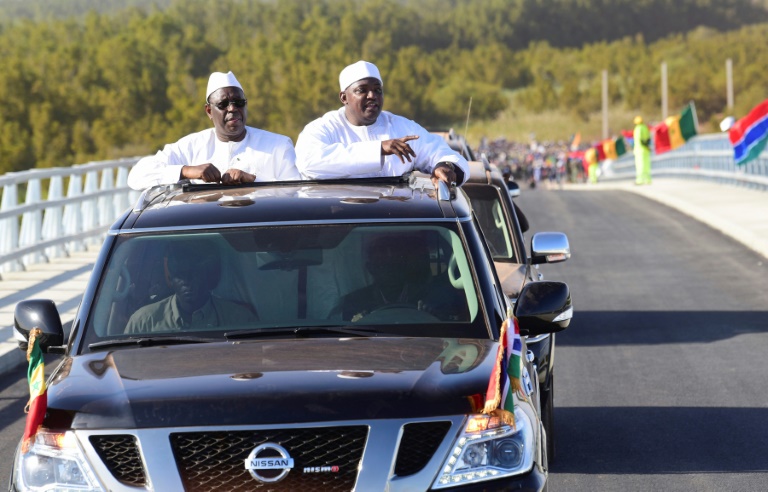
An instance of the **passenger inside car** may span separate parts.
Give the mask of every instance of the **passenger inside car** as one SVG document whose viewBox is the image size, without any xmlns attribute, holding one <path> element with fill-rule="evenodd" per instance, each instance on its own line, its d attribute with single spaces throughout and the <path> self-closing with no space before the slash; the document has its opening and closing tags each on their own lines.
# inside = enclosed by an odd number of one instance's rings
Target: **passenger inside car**
<svg viewBox="0 0 768 492">
<path fill-rule="evenodd" d="M 212 291 L 221 279 L 221 260 L 216 246 L 211 240 L 202 240 L 177 240 L 169 243 L 164 259 L 165 278 L 173 293 L 168 297 L 138 309 L 128 321 L 125 329 L 126 333 L 138 333 L 212 329 L 224 326 L 244 326 L 259 319 L 252 307 L 213 295 Z"/>
<path fill-rule="evenodd" d="M 384 233 L 368 237 L 363 246 L 363 258 L 365 270 L 370 274 L 371 283 L 344 296 L 334 311 L 341 314 L 342 319 L 354 322 L 366 319 L 371 320 L 386 315 L 385 311 L 408 310 L 423 313 L 419 315 L 413 312 L 408 316 L 413 320 L 433 321 L 438 320 L 465 321 L 469 319 L 466 299 L 463 292 L 453 287 L 448 279 L 446 266 L 440 267 L 440 261 L 431 262 L 432 251 L 439 260 L 437 235 Z"/>
</svg>

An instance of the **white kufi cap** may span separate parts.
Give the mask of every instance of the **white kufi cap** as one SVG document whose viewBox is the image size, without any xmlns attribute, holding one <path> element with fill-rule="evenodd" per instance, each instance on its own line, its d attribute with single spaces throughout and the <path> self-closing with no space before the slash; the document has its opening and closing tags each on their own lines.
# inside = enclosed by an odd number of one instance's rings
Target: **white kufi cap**
<svg viewBox="0 0 768 492">
<path fill-rule="evenodd" d="M 241 85 L 236 78 L 232 71 L 226 72 L 228 73 L 215 72 L 210 75 L 206 92 L 206 102 L 212 93 L 221 88 L 228 87 L 236 87 L 242 89 Z"/>
<path fill-rule="evenodd" d="M 344 68 L 339 75 L 340 90 L 343 91 L 354 83 L 362 79 L 369 78 L 376 78 L 383 86 L 383 82 L 378 69 L 374 64 L 362 60 Z"/>
</svg>

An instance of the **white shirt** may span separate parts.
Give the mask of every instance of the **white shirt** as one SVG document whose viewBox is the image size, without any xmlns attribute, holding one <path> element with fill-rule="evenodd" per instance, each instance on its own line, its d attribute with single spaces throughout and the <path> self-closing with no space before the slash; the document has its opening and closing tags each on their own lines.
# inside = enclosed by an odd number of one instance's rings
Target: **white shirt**
<svg viewBox="0 0 768 492">
<path fill-rule="evenodd" d="M 343 107 L 338 110 L 329 112 L 305 126 L 296 143 L 296 166 L 305 179 L 327 179 L 353 177 L 400 176 L 415 169 L 430 174 L 439 162 L 450 162 L 463 171 L 465 182 L 469 175 L 469 166 L 464 158 L 449 147 L 442 137 L 432 134 L 413 121 L 386 111 L 381 112 L 374 124 L 367 126 L 355 126 L 348 121 Z M 407 142 L 417 155 L 410 163 L 406 158 L 404 164 L 397 155 L 381 156 L 381 141 L 403 137 L 416 134 L 420 138 Z"/>
<path fill-rule="evenodd" d="M 257 181 L 300 180 L 300 175 L 295 165 L 295 150 L 289 137 L 246 126 L 246 137 L 238 142 L 223 142 L 216 137 L 215 130 L 211 128 L 185 136 L 175 143 L 168 144 L 154 155 L 142 158 L 131 170 L 128 177 L 128 185 L 135 190 L 142 190 L 155 185 L 177 183 L 180 178 L 181 166 L 211 163 L 217 167 L 222 174 L 233 168 L 242 170 L 255 175 Z"/>
</svg>

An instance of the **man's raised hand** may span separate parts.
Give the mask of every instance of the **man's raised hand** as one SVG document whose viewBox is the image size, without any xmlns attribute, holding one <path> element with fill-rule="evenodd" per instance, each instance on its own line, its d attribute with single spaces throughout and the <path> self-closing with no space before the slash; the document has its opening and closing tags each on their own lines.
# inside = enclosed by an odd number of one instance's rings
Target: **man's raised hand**
<svg viewBox="0 0 768 492">
<path fill-rule="evenodd" d="M 411 140 L 419 139 L 419 135 L 411 135 L 400 138 L 382 141 L 381 146 L 381 155 L 397 155 L 404 164 L 406 159 L 411 162 L 413 157 L 417 157 L 414 151 L 407 142 Z"/>
</svg>

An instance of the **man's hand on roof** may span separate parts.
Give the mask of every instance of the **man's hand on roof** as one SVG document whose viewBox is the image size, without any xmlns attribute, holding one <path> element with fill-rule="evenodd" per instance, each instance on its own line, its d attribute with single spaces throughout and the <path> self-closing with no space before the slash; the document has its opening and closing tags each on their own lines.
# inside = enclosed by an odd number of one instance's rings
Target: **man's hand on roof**
<svg viewBox="0 0 768 492">
<path fill-rule="evenodd" d="M 199 179 L 205 182 L 215 182 L 217 183 L 221 181 L 221 173 L 211 162 L 194 166 L 183 166 L 181 172 L 180 179 Z"/>
<path fill-rule="evenodd" d="M 226 171 L 222 176 L 221 180 L 222 184 L 227 185 L 234 185 L 244 183 L 255 182 L 256 176 L 245 171 L 238 169 L 233 168 Z"/>
<path fill-rule="evenodd" d="M 404 164 L 406 159 L 410 162 L 412 161 L 412 157 L 416 156 L 415 152 L 407 142 L 411 140 L 419 139 L 419 135 L 411 135 L 400 138 L 382 141 L 381 144 L 381 155 L 397 155 Z"/>
<path fill-rule="evenodd" d="M 450 187 L 456 187 L 457 176 L 452 163 L 444 162 L 439 162 L 434 169 L 431 178 L 436 190 L 438 186 L 438 181 L 443 181 Z"/>
</svg>

